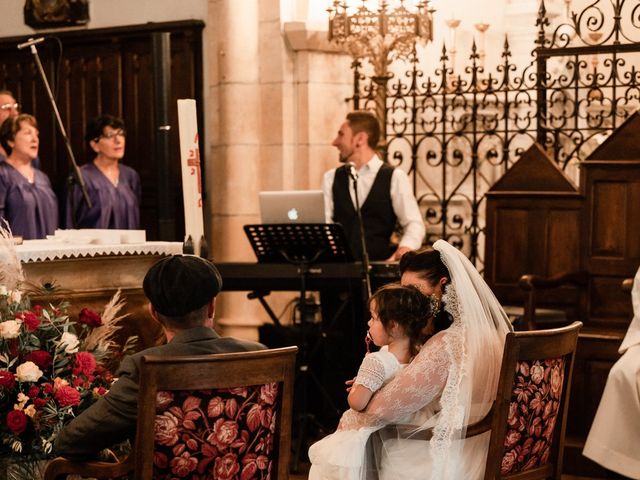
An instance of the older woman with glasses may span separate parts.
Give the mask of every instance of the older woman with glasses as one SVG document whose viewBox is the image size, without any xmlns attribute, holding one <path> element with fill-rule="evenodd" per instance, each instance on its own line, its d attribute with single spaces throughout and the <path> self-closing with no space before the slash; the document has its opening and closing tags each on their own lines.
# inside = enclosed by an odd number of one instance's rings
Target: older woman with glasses
<svg viewBox="0 0 640 480">
<path fill-rule="evenodd" d="M 37 158 L 39 145 L 39 133 L 36 118 L 27 114 L 21 114 L 15 117 L 8 117 L 0 128 L 0 143 L 8 155 L 5 162 L 0 162 L 0 217 L 7 221 L 13 233 L 26 239 L 41 239 L 54 232 L 58 225 L 58 204 L 49 179 L 45 173 L 33 167 L 33 160 Z"/>
<path fill-rule="evenodd" d="M 88 123 L 85 137 L 96 154 L 93 162 L 83 165 L 81 171 L 92 206 L 88 209 L 79 187 L 75 185 L 68 197 L 67 208 L 67 228 L 135 229 L 139 228 L 139 207 L 141 195 L 140 177 L 135 170 L 121 163 L 125 150 L 125 126 L 122 119 L 109 115 L 103 115 L 94 119 Z"/>
</svg>

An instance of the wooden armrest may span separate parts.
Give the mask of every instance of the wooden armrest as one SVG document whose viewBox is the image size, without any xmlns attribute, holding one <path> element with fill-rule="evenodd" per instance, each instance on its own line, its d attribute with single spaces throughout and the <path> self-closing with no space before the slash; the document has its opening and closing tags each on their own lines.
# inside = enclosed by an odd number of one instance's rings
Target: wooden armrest
<svg viewBox="0 0 640 480">
<path fill-rule="evenodd" d="M 72 461 L 62 457 L 55 458 L 48 463 L 45 473 L 44 480 L 57 480 L 66 478 L 69 475 L 77 475 L 102 479 L 105 478 L 115 478 L 124 476 L 133 471 L 134 465 L 134 459 L 132 454 L 122 462 L 114 463 L 101 461 L 83 462 Z"/>
<path fill-rule="evenodd" d="M 430 441 L 433 435 L 433 428 L 430 428 L 422 430 L 416 430 L 420 427 L 413 425 L 390 425 L 382 429 L 389 432 L 393 431 L 393 433 L 397 432 L 399 438 L 404 439 Z M 465 436 L 465 438 L 473 437 L 488 431 L 491 430 L 494 408 L 495 410 L 495 401 L 489 411 L 482 419 L 467 426 Z"/>
<path fill-rule="evenodd" d="M 525 291 L 529 291 L 535 289 L 546 289 L 555 288 L 566 284 L 570 284 L 580 286 L 587 286 L 589 276 L 587 272 L 583 271 L 577 272 L 567 272 L 551 277 L 543 277 L 532 274 L 526 274 L 521 276 L 518 282 L 519 287 Z"/>
<path fill-rule="evenodd" d="M 633 285 L 633 278 L 626 278 L 628 279 L 624 279 L 622 283 L 622 290 L 626 292 L 631 292 Z"/>
</svg>

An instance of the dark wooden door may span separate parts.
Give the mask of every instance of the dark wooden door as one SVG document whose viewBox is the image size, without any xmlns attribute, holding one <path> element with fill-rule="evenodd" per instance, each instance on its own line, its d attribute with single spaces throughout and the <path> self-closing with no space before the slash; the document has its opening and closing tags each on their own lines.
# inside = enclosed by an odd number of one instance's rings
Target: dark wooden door
<svg viewBox="0 0 640 480">
<path fill-rule="evenodd" d="M 142 183 L 141 223 L 149 239 L 158 239 L 159 195 L 168 195 L 171 199 L 169 216 L 175 223 L 174 237 L 162 240 L 182 240 L 184 235 L 179 144 L 176 99 L 181 98 L 195 98 L 199 109 L 199 130 L 203 139 L 202 64 L 202 21 L 188 21 L 83 31 L 62 32 L 47 36 L 49 40 L 37 46 L 42 63 L 50 82 L 78 164 L 83 164 L 93 159 L 93 152 L 84 140 L 85 126 L 88 119 L 103 113 L 121 116 L 127 125 L 127 143 L 123 162 L 139 171 Z M 41 168 L 49 175 L 60 202 L 62 227 L 65 202 L 66 180 L 69 173 L 68 158 L 54 121 L 54 115 L 29 50 L 17 50 L 16 45 L 25 38 L 0 38 L 0 89 L 10 89 L 22 105 L 22 111 L 36 116 L 40 129 L 40 150 Z M 153 73 L 152 36 L 155 32 L 171 32 L 171 89 L 169 93 L 170 143 L 170 172 L 159 171 L 156 167 L 154 147 L 156 135 Z M 168 175 L 170 192 L 158 192 L 158 175 Z M 201 142 L 201 159 L 204 172 L 204 156 Z"/>
</svg>

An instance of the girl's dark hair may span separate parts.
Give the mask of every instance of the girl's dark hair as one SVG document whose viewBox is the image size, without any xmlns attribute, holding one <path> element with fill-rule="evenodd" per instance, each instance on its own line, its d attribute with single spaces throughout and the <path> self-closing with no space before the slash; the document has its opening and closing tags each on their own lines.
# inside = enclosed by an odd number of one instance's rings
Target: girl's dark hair
<svg viewBox="0 0 640 480">
<path fill-rule="evenodd" d="M 447 278 L 446 284 L 451 283 L 451 277 L 448 269 L 441 259 L 440 252 L 429 247 L 414 251 L 410 251 L 404 254 L 400 259 L 399 266 L 401 275 L 407 272 L 413 273 L 433 286 L 437 285 L 441 278 Z M 452 324 L 452 318 L 444 309 L 442 304 L 439 311 L 434 318 L 433 324 L 434 328 L 433 334 L 446 329 Z"/>
<path fill-rule="evenodd" d="M 368 302 L 369 309 L 375 301 L 375 310 L 378 317 L 387 332 L 391 331 L 392 323 L 395 322 L 403 329 L 410 340 L 410 353 L 412 357 L 416 355 L 427 338 L 424 331 L 429 318 L 432 316 L 430 299 L 421 292 L 416 286 L 403 286 L 397 283 L 385 285 L 376 291 L 370 298 Z"/>
</svg>

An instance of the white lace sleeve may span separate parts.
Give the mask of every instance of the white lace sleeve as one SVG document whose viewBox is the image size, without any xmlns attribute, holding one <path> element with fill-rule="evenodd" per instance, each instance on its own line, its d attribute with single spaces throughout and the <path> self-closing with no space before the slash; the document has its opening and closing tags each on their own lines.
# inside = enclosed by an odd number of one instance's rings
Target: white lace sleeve
<svg viewBox="0 0 640 480">
<path fill-rule="evenodd" d="M 446 383 L 452 357 L 445 343 L 446 332 L 442 332 L 427 341 L 419 353 L 411 363 L 395 375 L 393 379 L 374 394 L 365 411 L 359 412 L 352 410 L 345 412 L 341 419 L 339 430 L 354 430 L 369 426 L 376 427 L 398 421 L 419 410 L 437 397 L 443 390 Z"/>
<path fill-rule="evenodd" d="M 385 379 L 385 370 L 384 365 L 375 353 L 373 353 L 365 356 L 358 371 L 358 373 L 354 383 L 364 386 L 372 392 L 376 392 L 382 385 Z"/>
</svg>

